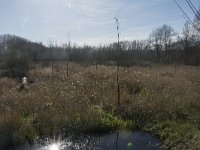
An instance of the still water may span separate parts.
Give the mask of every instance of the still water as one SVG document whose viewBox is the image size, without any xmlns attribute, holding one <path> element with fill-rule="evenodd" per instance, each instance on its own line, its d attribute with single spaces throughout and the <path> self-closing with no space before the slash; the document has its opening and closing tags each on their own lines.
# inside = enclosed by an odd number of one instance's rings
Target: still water
<svg viewBox="0 0 200 150">
<path fill-rule="evenodd" d="M 151 135 L 151 134 L 143 132 L 142 132 L 141 132 L 119 131 L 121 132 L 110 133 L 110 134 L 87 136 L 81 136 L 77 137 L 73 136 L 74 137 L 67 138 L 64 140 L 48 140 L 45 142 L 40 142 L 36 143 L 32 146 L 28 145 L 25 146 L 24 149 L 35 150 L 80 150 L 78 149 L 85 150 L 91 149 L 94 150 L 165 150 L 161 146 L 160 140 Z"/>
</svg>

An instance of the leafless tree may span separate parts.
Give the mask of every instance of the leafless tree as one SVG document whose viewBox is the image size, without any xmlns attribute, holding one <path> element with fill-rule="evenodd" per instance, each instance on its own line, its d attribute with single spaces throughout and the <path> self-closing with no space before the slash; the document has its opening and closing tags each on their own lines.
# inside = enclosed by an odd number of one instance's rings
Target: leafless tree
<svg viewBox="0 0 200 150">
<path fill-rule="evenodd" d="M 155 51 L 156 51 L 156 63 L 159 63 L 160 62 L 161 52 L 163 49 L 165 52 L 167 61 L 169 64 L 169 56 L 170 50 L 170 46 L 172 42 L 172 39 L 176 34 L 175 30 L 170 26 L 165 24 L 163 26 L 152 31 L 151 35 L 150 36 L 151 39 L 153 43 Z"/>
<path fill-rule="evenodd" d="M 200 32 L 200 10 L 197 9 L 191 0 L 185 0 L 188 5 L 194 14 L 195 18 L 195 20 L 191 19 L 181 6 L 176 0 L 173 0 L 176 5 L 181 11 L 185 17 L 186 17 L 188 22 L 199 32 Z"/>
</svg>

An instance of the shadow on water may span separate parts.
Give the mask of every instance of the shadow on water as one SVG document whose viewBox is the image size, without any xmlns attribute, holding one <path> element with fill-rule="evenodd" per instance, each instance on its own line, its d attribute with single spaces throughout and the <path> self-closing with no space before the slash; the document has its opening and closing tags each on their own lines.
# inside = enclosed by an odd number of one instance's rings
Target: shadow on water
<svg viewBox="0 0 200 150">
<path fill-rule="evenodd" d="M 119 131 L 121 132 L 109 133 L 111 134 L 96 135 L 75 136 L 69 137 L 64 140 L 48 140 L 45 142 L 37 142 L 33 145 L 32 146 L 28 145 L 24 146 L 24 148 L 22 149 L 39 150 L 70 150 L 87 149 L 98 150 L 162 150 L 166 149 L 162 147 L 159 139 L 156 138 L 150 134 L 145 132 L 137 132 L 123 131 Z"/>
</svg>

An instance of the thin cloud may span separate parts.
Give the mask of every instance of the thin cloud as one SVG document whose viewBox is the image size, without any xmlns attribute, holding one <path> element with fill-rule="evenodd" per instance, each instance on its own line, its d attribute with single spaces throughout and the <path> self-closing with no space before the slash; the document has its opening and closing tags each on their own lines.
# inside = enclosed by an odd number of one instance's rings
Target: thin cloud
<svg viewBox="0 0 200 150">
<path fill-rule="evenodd" d="M 68 8 L 72 9 L 70 8 L 72 7 L 71 3 L 68 3 L 67 7 L 68 5 Z"/>
<path fill-rule="evenodd" d="M 4 34 L 5 32 L 10 33 L 14 33 L 18 35 L 26 35 L 26 38 L 35 41 L 39 40 L 48 41 L 48 36 L 51 37 L 57 38 L 57 40 L 68 41 L 68 32 L 70 32 L 71 38 L 74 42 L 93 44 L 98 43 L 108 42 L 116 40 L 116 27 L 114 17 L 119 14 L 120 22 L 120 27 L 121 39 L 125 39 L 148 38 L 148 34 L 155 28 L 159 27 L 165 23 L 170 25 L 180 32 L 184 24 L 184 20 L 179 10 L 170 1 L 158 0 L 102 0 L 99 1 L 91 0 L 37 0 L 39 1 L 32 0 L 14 0 L 5 2 L 8 7 L 0 10 L 0 18 L 5 21 L 0 26 L 0 33 Z M 25 28 L 26 26 L 30 27 L 25 30 L 19 30 L 19 28 Z M 181 3 L 186 11 L 188 6 Z M 0 6 L 4 6 L 5 1 L 1 1 Z M 199 4 L 199 0 L 195 0 L 195 4 Z M 16 27 L 11 26 L 14 22 L 17 26 Z M 190 10 L 188 15 L 193 15 Z M 15 13 L 15 16 L 11 15 Z"/>
<path fill-rule="evenodd" d="M 51 16 L 45 15 L 44 16 L 40 16 L 41 18 L 46 19 L 52 19 L 50 20 L 55 19 L 57 18 Z"/>
<path fill-rule="evenodd" d="M 24 18 L 22 23 L 22 27 L 23 29 L 26 25 L 30 17 L 28 16 Z"/>
</svg>

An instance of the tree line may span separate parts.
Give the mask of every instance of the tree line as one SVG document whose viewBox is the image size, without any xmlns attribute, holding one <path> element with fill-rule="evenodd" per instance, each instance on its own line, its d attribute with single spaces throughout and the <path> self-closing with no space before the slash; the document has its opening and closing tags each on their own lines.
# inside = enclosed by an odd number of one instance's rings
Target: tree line
<svg viewBox="0 0 200 150">
<path fill-rule="evenodd" d="M 117 65 L 118 56 L 120 61 L 120 66 L 126 66 L 152 64 L 173 64 L 196 65 L 194 66 L 200 65 L 200 31 L 198 30 L 200 27 L 200 20 L 198 16 L 200 16 L 199 10 L 197 14 L 194 19 L 192 23 L 190 21 L 186 21 L 181 36 L 170 26 L 165 24 L 157 28 L 153 29 L 148 39 L 142 40 L 124 41 L 116 42 L 110 44 L 97 46 L 91 46 L 85 45 L 81 47 L 76 45 L 69 42 L 65 44 L 59 45 L 55 42 L 50 41 L 47 46 L 46 46 L 41 43 L 32 42 L 24 38 L 13 35 L 0 35 L 0 59 L 1 65 L 0 67 L 4 66 L 4 68 L 17 68 L 14 64 L 25 64 L 24 62 L 32 63 L 43 62 L 57 61 L 78 62 L 76 63 L 99 65 L 97 64 L 112 65 Z M 26 67 L 26 66 L 21 66 L 21 68 Z"/>
</svg>

